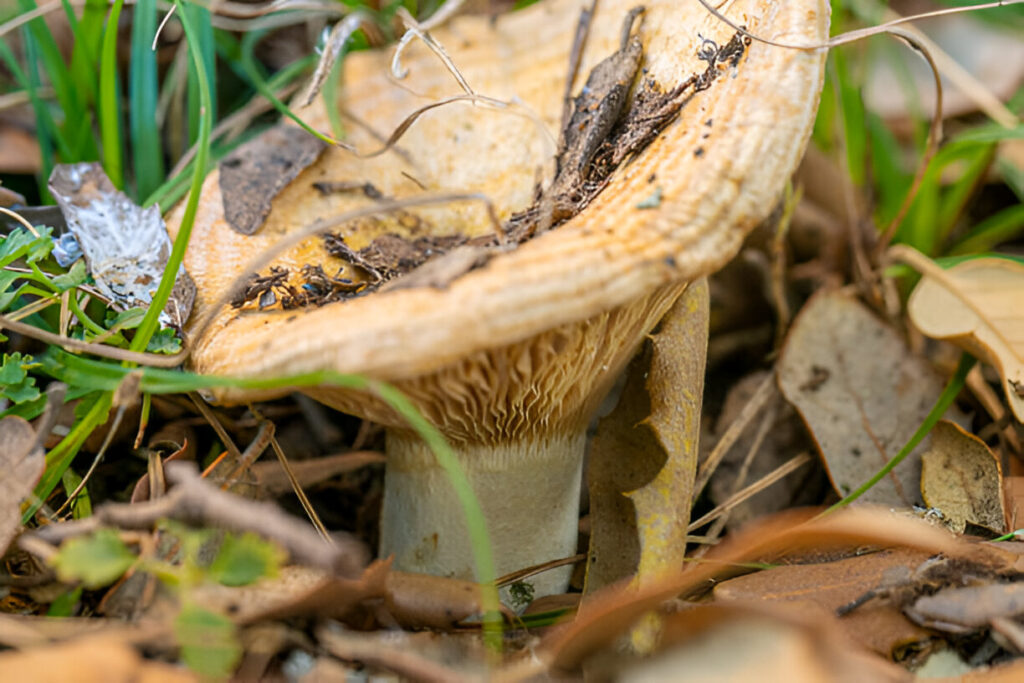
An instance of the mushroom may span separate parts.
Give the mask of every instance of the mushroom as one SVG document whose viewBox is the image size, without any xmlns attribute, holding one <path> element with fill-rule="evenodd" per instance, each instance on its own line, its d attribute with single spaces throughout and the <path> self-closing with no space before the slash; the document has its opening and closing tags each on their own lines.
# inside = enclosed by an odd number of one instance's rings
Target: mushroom
<svg viewBox="0 0 1024 683">
<path fill-rule="evenodd" d="M 185 265 L 199 288 L 189 342 L 193 369 L 203 373 L 242 376 L 284 375 L 329 369 L 391 382 L 407 395 L 453 446 L 483 507 L 499 575 L 574 554 L 586 426 L 599 402 L 647 333 L 691 280 L 715 271 L 734 255 L 746 233 L 767 215 L 801 156 L 811 127 L 823 78 L 824 51 L 782 49 L 746 40 L 696 3 L 647 0 L 642 24 L 625 21 L 637 0 L 603 0 L 593 17 L 573 93 L 603 59 L 642 47 L 642 70 L 625 82 L 623 112 L 601 133 L 610 143 L 581 163 L 607 163 L 642 122 L 673 96 L 682 107 L 613 167 L 551 230 L 541 223 L 513 248 L 496 243 L 486 207 L 466 201 L 392 212 L 345 223 L 331 239 L 312 237 L 276 257 L 278 284 L 300 300 L 310 267 L 362 291 L 339 294 L 338 301 L 283 310 L 279 296 L 212 310 L 252 258 L 306 225 L 380 200 L 460 191 L 486 194 L 506 228 L 532 211 L 549 216 L 565 202 L 536 190 L 546 168 L 550 187 L 550 166 L 557 134 L 562 113 L 564 83 L 579 14 L 579 0 L 547 0 L 496 19 L 465 17 L 434 33 L 476 92 L 517 104 L 505 110 L 456 102 L 421 115 L 389 152 L 368 158 L 330 147 L 276 195 L 263 226 L 249 236 L 232 229 L 225 217 L 217 172 L 207 178 Z M 364 393 L 331 385 L 301 389 L 318 401 L 387 426 L 387 461 L 380 553 L 394 556 L 396 569 L 473 579 L 472 551 L 457 498 L 431 452 L 385 403 Z M 388 55 L 378 52 L 355 53 L 345 60 L 343 106 L 349 143 L 369 151 L 422 104 L 462 92 L 435 54 L 415 45 L 402 57 L 409 74 L 404 88 L 388 77 Z M 817 44 L 827 36 L 829 4 L 823 0 L 735 0 L 721 10 L 752 33 L 786 43 Z M 537 596 L 565 590 L 570 570 L 563 567 L 529 579 Z M 298 114 L 315 127 L 328 131 L 327 115 L 319 101 Z M 216 394 L 225 403 L 268 398 L 274 394 L 230 389 Z M 448 254 L 404 275 L 402 259 L 415 266 L 434 251 Z M 180 208 L 167 221 L 173 233 L 181 217 Z"/>
</svg>

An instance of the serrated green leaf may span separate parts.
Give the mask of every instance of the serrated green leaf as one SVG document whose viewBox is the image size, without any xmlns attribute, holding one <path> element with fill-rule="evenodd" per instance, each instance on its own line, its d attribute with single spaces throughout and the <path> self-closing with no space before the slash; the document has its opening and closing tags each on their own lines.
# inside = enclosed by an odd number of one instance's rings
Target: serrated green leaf
<svg viewBox="0 0 1024 683">
<path fill-rule="evenodd" d="M 19 258 L 23 257 L 29 250 L 32 244 L 37 239 L 30 233 L 22 228 L 18 228 L 11 231 L 7 237 L 3 238 L 0 242 L 0 267 L 6 266 Z"/>
<path fill-rule="evenodd" d="M 6 311 L 7 308 L 15 301 L 27 284 L 24 283 L 15 289 L 7 291 L 0 291 L 0 312 Z M 8 272 L 6 271 L 0 271 L 1 272 Z"/>
<path fill-rule="evenodd" d="M 29 247 L 26 257 L 27 263 L 32 263 L 46 258 L 51 252 L 54 246 L 51 236 L 52 229 L 48 227 L 40 227 L 36 229 L 40 232 L 40 237 L 33 240 Z"/>
<path fill-rule="evenodd" d="M 102 529 L 91 535 L 72 539 L 63 543 L 59 551 L 51 561 L 60 579 L 67 582 L 79 581 L 87 588 L 93 589 L 109 585 L 119 578 L 135 562 L 136 557 L 121 540 L 114 530 Z"/>
<path fill-rule="evenodd" d="M 146 350 L 151 353 L 161 353 L 170 355 L 176 353 L 181 350 L 182 344 L 174 329 L 170 328 L 163 328 L 155 332 L 149 341 Z"/>
<path fill-rule="evenodd" d="M 192 603 L 186 603 L 175 619 L 174 624 L 174 632 L 181 649 L 181 658 L 189 668 L 203 676 L 226 678 L 233 673 L 242 655 L 242 649 L 237 637 L 234 624 L 225 616 Z"/>
<path fill-rule="evenodd" d="M 28 375 L 27 370 L 39 365 L 33 361 L 31 356 L 24 356 L 20 353 L 4 354 L 0 366 L 0 396 L 7 398 L 16 404 L 20 404 L 37 399 L 40 395 L 40 391 L 35 385 L 35 378 Z"/>
<path fill-rule="evenodd" d="M 276 576 L 279 568 L 286 555 L 279 546 L 267 541 L 252 533 L 246 533 L 240 536 L 232 534 L 226 535 L 216 557 L 209 567 L 210 578 L 219 583 L 229 586 L 240 586 L 247 585 L 261 578 Z"/>
<path fill-rule="evenodd" d="M 51 282 L 62 292 L 72 288 L 85 284 L 88 278 L 88 272 L 84 260 L 79 258 L 66 273 L 52 277 Z"/>
</svg>

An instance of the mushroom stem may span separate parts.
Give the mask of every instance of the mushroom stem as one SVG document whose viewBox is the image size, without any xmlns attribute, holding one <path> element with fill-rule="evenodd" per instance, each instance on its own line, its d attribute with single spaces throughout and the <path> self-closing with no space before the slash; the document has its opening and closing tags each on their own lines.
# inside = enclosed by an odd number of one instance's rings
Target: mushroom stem
<svg viewBox="0 0 1024 683">
<path fill-rule="evenodd" d="M 586 428 L 540 440 L 518 441 L 495 445 L 473 444 L 452 445 L 482 507 L 499 575 L 571 555 L 576 552 L 580 489 Z M 475 578 L 472 547 L 461 507 L 450 482 L 428 447 L 416 438 L 390 430 L 387 435 L 387 466 L 381 524 L 381 556 L 395 555 L 395 569 L 471 580 Z M 566 592 L 572 567 L 560 567 L 528 579 L 536 596 Z"/>
</svg>

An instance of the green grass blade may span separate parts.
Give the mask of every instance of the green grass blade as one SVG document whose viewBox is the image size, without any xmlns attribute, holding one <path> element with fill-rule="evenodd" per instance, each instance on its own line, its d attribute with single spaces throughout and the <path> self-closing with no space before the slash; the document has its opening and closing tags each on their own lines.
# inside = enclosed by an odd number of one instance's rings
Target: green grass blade
<svg viewBox="0 0 1024 683">
<path fill-rule="evenodd" d="M 115 187 L 121 190 L 124 186 L 123 152 L 118 91 L 117 52 L 117 37 L 120 14 L 125 0 L 115 0 L 108 17 L 102 40 L 100 64 L 98 109 L 99 113 L 104 170 Z"/>
<path fill-rule="evenodd" d="M 26 45 L 26 53 L 32 52 L 31 58 L 33 65 L 37 63 L 41 66 L 54 90 L 61 109 L 65 117 L 62 130 L 68 138 L 67 142 L 70 149 L 96 152 L 96 147 L 91 135 L 83 135 L 81 122 L 87 115 L 82 99 L 73 86 L 71 77 L 55 40 L 44 20 L 40 17 L 29 22 L 22 31 Z M 34 0 L 18 0 L 18 7 L 23 13 L 38 8 Z"/>
<path fill-rule="evenodd" d="M 157 25 L 156 0 L 138 0 L 134 10 L 132 32 L 129 99 L 130 103 L 129 119 L 136 199 L 147 197 L 157 190 L 164 179 L 164 161 L 160 133 L 157 123 L 158 79 L 156 54 L 151 48 Z"/>
<path fill-rule="evenodd" d="M 73 29 L 75 40 L 71 59 L 70 76 L 75 89 L 87 104 L 94 104 L 98 97 L 98 79 L 100 48 L 109 3 L 104 0 L 87 0 L 81 19 Z M 75 16 L 70 6 L 66 4 L 66 10 L 70 16 Z"/>
<path fill-rule="evenodd" d="M 210 120 L 216 120 L 216 101 L 211 97 L 204 99 L 201 92 L 204 80 L 210 93 L 216 93 L 215 49 L 216 44 L 211 21 L 211 14 L 207 8 L 192 3 L 180 4 L 179 9 L 183 15 L 188 15 L 188 20 L 193 29 L 193 39 L 189 40 L 189 51 L 199 51 L 202 60 L 191 60 L 189 65 L 187 85 L 189 128 L 189 144 L 195 144 L 200 137 L 202 124 L 201 119 L 204 114 Z M 202 65 L 203 73 L 200 78 L 198 63 Z"/>
<path fill-rule="evenodd" d="M 1008 207 L 990 216 L 975 226 L 963 239 L 950 250 L 950 254 L 957 255 L 976 254 L 989 251 L 1002 243 L 1020 237 L 1024 232 L 1024 203 L 1019 203 Z"/>
<path fill-rule="evenodd" d="M 130 348 L 134 351 L 144 351 L 158 327 L 158 319 L 168 300 L 189 241 L 196 214 L 209 157 L 213 110 L 211 84 L 207 79 L 207 71 L 199 41 L 200 37 L 181 1 L 177 0 L 182 24 L 184 28 L 191 58 L 197 75 L 201 108 L 198 145 L 190 192 L 169 260 L 146 316 L 137 331 Z"/>
</svg>

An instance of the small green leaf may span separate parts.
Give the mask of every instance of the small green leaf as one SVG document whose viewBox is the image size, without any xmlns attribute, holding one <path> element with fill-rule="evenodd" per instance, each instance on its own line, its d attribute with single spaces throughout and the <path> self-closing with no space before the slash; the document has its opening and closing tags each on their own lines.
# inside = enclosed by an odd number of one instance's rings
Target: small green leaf
<svg viewBox="0 0 1024 683">
<path fill-rule="evenodd" d="M 276 576 L 280 565 L 285 560 L 285 554 L 282 549 L 252 533 L 246 533 L 240 536 L 229 534 L 225 536 L 218 553 L 209 568 L 210 578 L 226 586 L 241 586 L 249 584 L 261 578 Z"/>
<path fill-rule="evenodd" d="M 87 588 L 93 589 L 109 585 L 119 578 L 135 562 L 136 558 L 113 530 L 102 529 L 91 535 L 71 539 L 62 544 L 59 552 L 51 561 L 60 579 L 68 582 L 79 581 Z"/>
<path fill-rule="evenodd" d="M 53 244 L 50 236 L 51 228 L 37 228 L 39 237 L 22 228 L 12 230 L 8 236 L 0 240 L 0 267 L 5 267 L 18 259 L 25 258 L 29 262 L 33 262 L 45 257 L 52 250 Z"/>
<path fill-rule="evenodd" d="M 47 617 L 69 617 L 74 615 L 74 609 L 81 597 L 83 589 L 80 586 L 64 593 L 51 602 L 47 611 Z"/>
<path fill-rule="evenodd" d="M 181 657 L 187 666 L 200 675 L 219 678 L 226 678 L 232 674 L 241 658 L 242 650 L 237 637 L 234 624 L 224 615 L 211 611 L 192 603 L 184 605 L 174 622 L 174 632 L 181 649 Z"/>
<path fill-rule="evenodd" d="M 181 350 L 181 342 L 173 328 L 162 328 L 155 332 L 149 341 L 146 350 L 151 353 L 161 353 L 170 355 L 176 353 Z"/>
<path fill-rule="evenodd" d="M 109 329 L 117 329 L 121 330 L 130 329 L 135 329 L 142 321 L 146 314 L 146 309 L 142 308 L 132 308 L 115 314 L 108 310 L 105 321 L 105 326 Z"/>
<path fill-rule="evenodd" d="M 51 280 L 54 285 L 62 292 L 75 287 L 85 284 L 88 278 L 88 272 L 85 265 L 84 259 L 79 258 L 71 267 L 67 273 L 54 276 Z"/>
<path fill-rule="evenodd" d="M 40 395 L 40 391 L 35 385 L 35 378 L 28 375 L 27 370 L 40 365 L 34 362 L 31 356 L 24 356 L 20 353 L 4 354 L 0 366 L 0 395 L 18 404 L 37 399 Z"/>
</svg>

